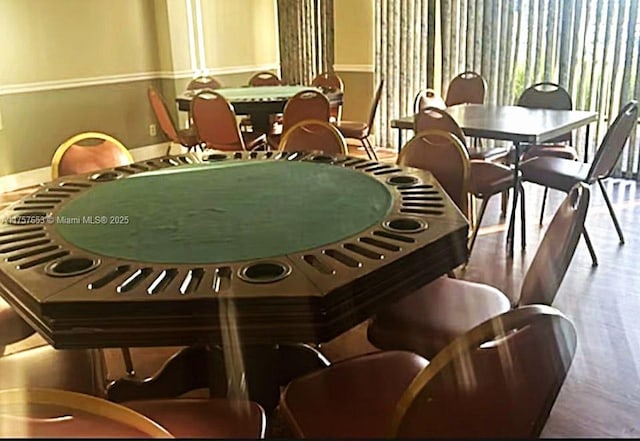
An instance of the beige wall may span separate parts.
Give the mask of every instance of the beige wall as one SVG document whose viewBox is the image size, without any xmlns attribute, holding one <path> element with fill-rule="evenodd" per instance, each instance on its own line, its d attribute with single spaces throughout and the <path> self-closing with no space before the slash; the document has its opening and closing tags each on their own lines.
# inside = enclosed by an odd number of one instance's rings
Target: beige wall
<svg viewBox="0 0 640 441">
<path fill-rule="evenodd" d="M 189 46 L 188 13 L 185 0 L 0 0 L 0 112 L 3 126 L 0 133 L 0 176 L 48 165 L 55 148 L 70 135 L 89 130 L 104 131 L 117 137 L 130 148 L 162 142 L 165 137 L 149 135 L 149 125 L 156 122 L 147 102 L 146 91 L 150 85 L 158 86 L 170 104 L 185 86 L 192 68 Z M 230 86 L 245 84 L 250 75 L 265 65 L 278 65 L 276 0 L 201 0 L 206 68 Z M 77 81 L 98 78 L 97 84 L 79 87 Z M 132 81 L 122 77 L 141 75 L 149 78 Z M 15 93 L 16 86 L 24 89 Z M 189 0 L 194 7 L 197 0 Z"/>
</svg>

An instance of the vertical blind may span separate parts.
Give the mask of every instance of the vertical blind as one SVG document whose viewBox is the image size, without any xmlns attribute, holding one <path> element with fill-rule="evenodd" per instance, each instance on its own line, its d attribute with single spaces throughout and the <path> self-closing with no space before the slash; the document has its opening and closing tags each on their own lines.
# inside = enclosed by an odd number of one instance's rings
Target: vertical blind
<svg viewBox="0 0 640 441">
<path fill-rule="evenodd" d="M 608 127 L 625 103 L 640 96 L 640 29 L 639 0 L 440 0 L 442 59 L 442 84 L 436 86 L 444 94 L 451 79 L 463 71 L 472 70 L 482 74 L 488 82 L 486 103 L 514 104 L 522 91 L 532 84 L 543 81 L 555 82 L 568 90 L 572 97 L 575 109 L 598 111 L 600 118 L 590 132 L 587 155 L 590 159 Z M 433 37 L 421 22 L 418 38 L 412 30 L 406 31 L 414 41 L 400 37 L 385 41 L 382 28 L 377 30 L 379 60 L 378 68 L 389 77 L 396 90 L 386 92 L 390 96 L 403 95 L 395 100 L 403 104 L 430 83 L 420 78 L 420 83 L 413 85 L 402 76 L 412 75 L 413 70 L 403 68 L 402 63 L 408 63 L 410 68 L 416 57 L 413 51 L 416 37 L 426 43 Z M 423 11 L 408 7 L 404 0 L 376 0 L 379 13 L 376 24 L 389 26 L 388 37 L 404 30 L 402 26 L 420 19 L 426 22 Z M 640 158 L 639 140 L 635 130 L 616 170 L 618 176 L 637 177 Z M 389 119 L 406 113 L 406 107 L 390 108 L 391 116 L 380 123 L 388 126 Z M 584 130 L 574 142 L 582 158 L 585 149 Z"/>
<path fill-rule="evenodd" d="M 376 84 L 384 78 L 385 84 L 375 122 L 377 136 L 376 145 L 391 146 L 395 139 L 389 126 L 389 121 L 399 116 L 412 113 L 414 96 L 420 90 L 432 86 L 434 69 L 435 25 L 435 0 L 375 0 Z"/>
<path fill-rule="evenodd" d="M 282 78 L 285 84 L 310 84 L 314 77 L 320 73 L 333 68 L 334 60 L 333 0 L 277 0 L 279 32 L 279 43 L 281 70 Z"/>
</svg>

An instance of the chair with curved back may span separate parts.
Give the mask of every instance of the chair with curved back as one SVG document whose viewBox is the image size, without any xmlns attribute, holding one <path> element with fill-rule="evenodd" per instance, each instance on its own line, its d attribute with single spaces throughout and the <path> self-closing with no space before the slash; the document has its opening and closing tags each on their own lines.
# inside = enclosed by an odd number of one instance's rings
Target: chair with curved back
<svg viewBox="0 0 640 441">
<path fill-rule="evenodd" d="M 414 100 L 414 114 L 418 113 L 422 110 L 426 108 L 431 107 L 442 109 L 446 109 L 446 105 L 443 98 L 436 93 L 434 89 L 427 88 L 420 91 L 416 96 Z"/>
<path fill-rule="evenodd" d="M 239 150 L 251 150 L 265 146 L 266 137 L 262 134 L 258 134 L 251 132 L 240 132 L 233 106 L 220 94 L 212 90 L 202 90 L 193 97 L 191 103 L 191 113 L 193 118 L 195 133 L 200 142 L 205 144 L 207 148 L 230 151 Z"/>
<path fill-rule="evenodd" d="M 449 344 L 429 362 L 417 354 L 400 351 L 377 352 L 348 359 L 296 379 L 287 386 L 282 395 L 280 409 L 295 436 L 315 439 L 352 438 L 378 439 L 387 438 L 469 439 L 480 438 L 534 438 L 540 435 L 565 380 L 576 351 L 577 339 L 575 326 L 557 309 L 541 305 L 531 305 L 507 312 L 478 325 Z"/>
<path fill-rule="evenodd" d="M 185 147 L 189 150 L 198 148 L 200 143 L 192 127 L 184 129 L 178 129 L 169 111 L 169 109 L 164 99 L 157 89 L 156 90 L 153 86 L 149 87 L 147 95 L 151 106 L 162 131 L 169 139 L 173 143 L 179 144 Z M 171 148 L 171 143 L 167 149 L 166 154 L 170 154 Z"/>
<path fill-rule="evenodd" d="M 348 121 L 342 120 L 337 123 L 337 127 L 345 138 L 349 138 L 356 139 L 360 141 L 365 151 L 370 159 L 378 160 L 375 150 L 369 140 L 369 136 L 371 133 L 375 119 L 375 115 L 380 101 L 384 84 L 384 80 L 381 80 L 376 91 L 370 108 L 369 117 L 367 122 L 353 121 Z"/>
<path fill-rule="evenodd" d="M 0 390 L 0 435 L 4 438 L 32 437 L 37 438 L 93 438 L 98 437 L 121 438 L 172 438 L 171 434 L 160 425 L 146 417 L 128 408 L 103 399 L 79 393 L 53 389 L 30 389 L 18 389 Z"/>
<path fill-rule="evenodd" d="M 546 82 L 541 82 L 533 85 L 524 90 L 517 102 L 518 106 L 530 108 L 537 108 L 561 110 L 573 110 L 573 105 L 571 97 L 567 91 L 556 83 Z M 523 145 L 524 151 L 521 160 L 525 160 L 536 157 L 543 157 L 548 156 L 574 160 L 578 159 L 577 151 L 571 146 L 572 142 L 572 133 L 567 133 L 544 144 L 536 145 Z M 545 205 L 548 193 L 548 187 L 545 187 L 543 195 L 542 205 L 539 223 L 542 224 Z"/>
<path fill-rule="evenodd" d="M 368 339 L 375 346 L 384 350 L 409 350 L 430 359 L 454 339 L 477 325 L 510 309 L 512 304 L 506 294 L 489 285 L 446 277 L 441 277 L 408 295 L 378 313 L 368 327 Z M 516 305 L 521 306 L 535 304 L 552 305 L 570 264 L 580 238 L 584 231 L 584 222 L 589 205 L 590 191 L 584 184 L 578 184 L 569 194 L 559 208 L 550 224 L 526 273 Z"/>
<path fill-rule="evenodd" d="M 283 112 L 282 125 L 282 133 L 279 135 L 271 135 L 268 137 L 270 145 L 275 149 L 279 149 L 279 144 L 290 128 L 298 123 L 309 119 L 329 122 L 330 116 L 330 104 L 326 96 L 317 90 L 309 89 L 297 93 L 287 101 Z"/>
<path fill-rule="evenodd" d="M 69 138 L 58 147 L 53 155 L 51 169 L 53 180 L 61 176 L 92 172 L 107 168 L 127 165 L 135 161 L 130 153 L 121 142 L 109 135 L 98 132 L 85 132 Z"/>
<path fill-rule="evenodd" d="M 348 153 L 346 142 L 340 132 L 332 125 L 326 121 L 308 119 L 301 121 L 290 127 L 280 141 L 279 150 L 284 151 L 294 151 L 321 152 L 328 155 L 347 155 Z"/>
<path fill-rule="evenodd" d="M 575 184 L 582 183 L 591 185 L 597 182 L 600 188 L 619 238 L 620 244 L 624 244 L 624 236 L 603 183 L 604 180 L 610 177 L 619 158 L 632 132 L 637 124 L 638 114 L 638 101 L 632 101 L 623 106 L 623 107 L 614 121 L 608 129 L 591 163 L 585 163 L 564 158 L 547 156 L 533 158 L 521 164 L 523 180 L 568 193 Z M 594 266 L 598 264 L 596 254 L 585 230 L 585 237 Z"/>
<path fill-rule="evenodd" d="M 486 80 L 478 73 L 471 71 L 467 71 L 458 75 L 451 80 L 448 87 L 445 102 L 447 107 L 465 103 L 474 104 L 483 104 L 486 90 Z"/>
<path fill-rule="evenodd" d="M 317 75 L 312 82 L 312 86 L 321 88 L 323 92 L 332 91 L 337 91 L 344 92 L 344 82 L 334 71 L 326 71 Z M 342 114 L 342 104 L 330 109 L 331 115 L 331 121 L 334 122 L 340 121 Z"/>
<path fill-rule="evenodd" d="M 464 215 L 469 217 L 470 162 L 467 151 L 463 143 L 451 132 L 433 129 L 420 132 L 405 144 L 397 160 L 398 165 L 418 168 L 430 171 L 441 185 L 445 191 Z"/>
<path fill-rule="evenodd" d="M 253 87 L 270 86 L 277 86 L 282 85 L 282 80 L 275 73 L 267 71 L 259 72 L 253 75 L 249 80 L 248 85 Z"/>
<path fill-rule="evenodd" d="M 222 88 L 222 83 L 214 77 L 206 76 L 201 76 L 193 79 L 189 82 L 187 86 L 187 90 L 212 89 L 217 89 Z"/>
</svg>

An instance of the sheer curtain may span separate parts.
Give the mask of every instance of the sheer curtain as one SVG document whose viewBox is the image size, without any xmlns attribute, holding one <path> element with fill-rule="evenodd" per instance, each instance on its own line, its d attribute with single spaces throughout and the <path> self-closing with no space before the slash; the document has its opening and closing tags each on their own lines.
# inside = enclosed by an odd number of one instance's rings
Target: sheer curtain
<svg viewBox="0 0 640 441">
<path fill-rule="evenodd" d="M 314 77 L 321 72 L 332 69 L 334 62 L 333 0 L 277 0 L 279 32 L 279 43 L 281 70 L 282 78 L 285 84 L 310 84 Z"/>
<path fill-rule="evenodd" d="M 389 120 L 412 113 L 414 96 L 422 89 L 433 86 L 435 42 L 435 0 L 375 0 L 375 57 L 376 86 L 381 79 L 386 80 L 375 123 L 377 136 L 376 146 L 395 147 L 396 138 L 391 132 Z"/>
<path fill-rule="evenodd" d="M 474 70 L 482 74 L 488 81 L 487 103 L 513 104 L 523 89 L 539 81 L 550 81 L 558 83 L 570 92 L 576 109 L 598 111 L 601 117 L 591 135 L 587 154 L 591 159 L 607 128 L 624 104 L 640 95 L 640 18 L 638 12 L 638 0 L 517 0 L 504 2 L 499 0 L 441 0 L 442 50 L 442 88 L 443 92 L 452 77 L 465 70 Z M 617 176 L 638 178 L 639 144 L 635 132 L 617 167 Z M 575 143 L 582 158 L 584 154 L 584 140 L 578 138 Z"/>
</svg>

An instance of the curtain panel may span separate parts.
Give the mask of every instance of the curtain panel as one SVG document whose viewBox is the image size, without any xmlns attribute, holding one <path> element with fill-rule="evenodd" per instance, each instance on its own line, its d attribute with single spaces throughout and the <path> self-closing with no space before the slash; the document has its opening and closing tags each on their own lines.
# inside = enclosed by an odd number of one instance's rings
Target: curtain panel
<svg viewBox="0 0 640 441">
<path fill-rule="evenodd" d="M 435 0 L 375 0 L 375 60 L 376 86 L 380 80 L 386 81 L 376 117 L 376 146 L 393 147 L 397 137 L 390 131 L 389 120 L 413 113 L 413 99 L 420 90 L 433 86 L 435 39 Z"/>
<path fill-rule="evenodd" d="M 514 104 L 522 91 L 527 87 L 541 81 L 555 82 L 568 90 L 572 97 L 575 109 L 598 111 L 601 117 L 592 131 L 587 154 L 591 159 L 608 127 L 625 103 L 640 96 L 640 24 L 637 0 L 441 0 L 442 58 L 442 92 L 454 76 L 468 69 L 483 74 L 488 84 L 486 103 Z M 636 129 L 617 167 L 616 176 L 638 177 L 639 147 Z M 584 151 L 583 130 L 574 142 L 582 158 Z"/>
<path fill-rule="evenodd" d="M 334 62 L 334 25 L 333 0 L 277 0 L 279 35 L 279 45 L 282 80 L 286 84 L 310 84 L 314 77 L 323 71 L 332 70 Z"/>
</svg>

